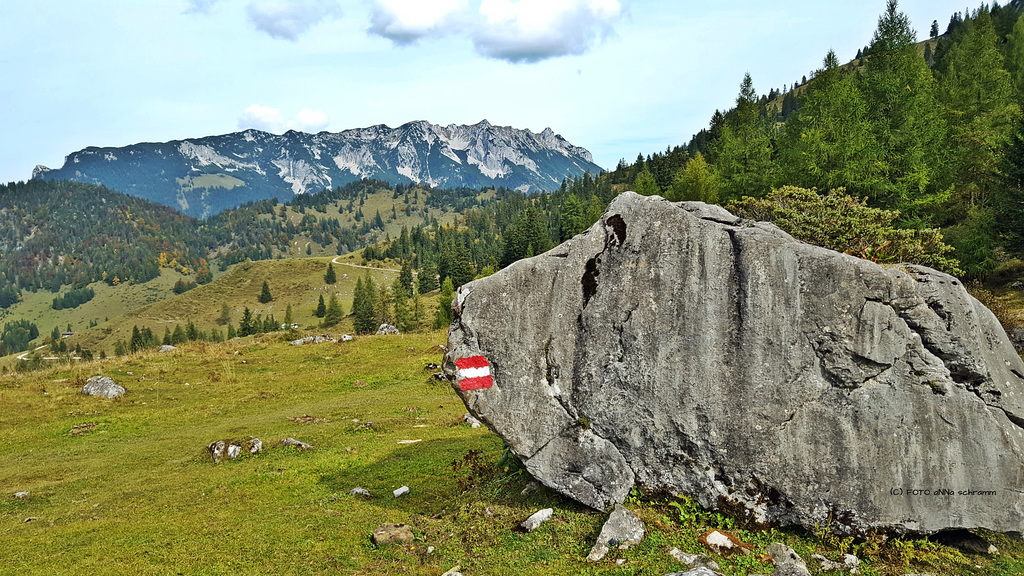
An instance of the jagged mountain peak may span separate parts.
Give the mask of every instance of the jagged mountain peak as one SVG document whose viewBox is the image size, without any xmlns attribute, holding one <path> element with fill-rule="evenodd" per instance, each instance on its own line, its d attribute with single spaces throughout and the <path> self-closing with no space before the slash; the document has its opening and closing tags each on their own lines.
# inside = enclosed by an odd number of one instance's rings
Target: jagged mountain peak
<svg viewBox="0 0 1024 576">
<path fill-rule="evenodd" d="M 314 192 L 362 178 L 375 178 L 395 184 L 419 183 L 445 188 L 502 186 L 528 192 L 557 189 L 564 178 L 601 172 L 588 150 L 571 144 L 548 127 L 539 133 L 507 126 L 494 126 L 486 118 L 473 125 L 439 125 L 418 119 L 394 128 L 381 124 L 335 132 L 308 133 L 290 130 L 281 135 L 254 129 L 220 135 L 158 143 L 150 142 L 115 148 L 91 147 L 69 154 L 59 170 L 37 165 L 33 179 L 67 179 L 102 184 L 114 189 L 169 205 L 189 214 L 204 217 L 247 201 L 271 198 L 286 200 L 296 194 Z"/>
</svg>

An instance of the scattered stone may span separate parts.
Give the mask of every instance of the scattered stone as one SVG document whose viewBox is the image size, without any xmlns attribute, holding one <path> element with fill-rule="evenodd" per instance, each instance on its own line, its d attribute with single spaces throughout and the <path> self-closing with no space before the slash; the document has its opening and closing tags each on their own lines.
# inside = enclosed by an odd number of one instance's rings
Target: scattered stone
<svg viewBox="0 0 1024 576">
<path fill-rule="evenodd" d="M 353 336 L 349 334 L 343 334 L 341 337 L 341 341 L 344 342 L 349 342 L 353 340 Z"/>
<path fill-rule="evenodd" d="M 371 495 L 369 491 L 365 489 L 360 487 L 356 487 L 349 492 L 349 494 L 355 496 L 370 497 Z"/>
<path fill-rule="evenodd" d="M 41 518 L 37 517 L 27 517 L 26 519 L 25 517 L 24 523 L 26 523 L 38 520 Z M 99 519 L 94 517 L 93 519 Z"/>
<path fill-rule="evenodd" d="M 521 492 L 521 495 L 526 495 L 533 492 L 537 491 L 541 486 L 540 482 L 536 480 L 530 480 L 526 485 Z"/>
<path fill-rule="evenodd" d="M 413 542 L 414 537 L 410 527 L 405 524 L 398 524 L 384 523 L 374 530 L 371 537 L 373 543 L 379 546 L 393 544 L 409 544 Z"/>
<path fill-rule="evenodd" d="M 698 567 L 693 569 L 681 572 L 676 572 L 664 575 L 667 576 L 724 576 L 719 572 L 713 571 L 705 567 Z"/>
<path fill-rule="evenodd" d="M 771 556 L 775 569 L 771 576 L 810 576 L 805 562 L 793 549 L 779 542 L 775 542 L 768 547 L 767 554 Z"/>
<path fill-rule="evenodd" d="M 397 498 L 409 493 L 411 489 L 407 486 L 403 486 L 393 491 L 393 495 Z"/>
<path fill-rule="evenodd" d="M 464 576 L 460 571 L 460 566 L 458 565 L 442 574 L 441 576 Z"/>
<path fill-rule="evenodd" d="M 620 558 L 615 561 L 615 564 L 620 566 L 624 564 L 626 561 L 626 559 L 622 558 Z"/>
<path fill-rule="evenodd" d="M 416 413 L 420 411 L 420 408 L 414 406 L 410 406 L 402 409 L 403 412 L 412 413 Z"/>
<path fill-rule="evenodd" d="M 1011 284 L 1011 288 L 1017 289 L 1024 288 L 1024 282 L 1018 281 L 1016 281 Z"/>
<path fill-rule="evenodd" d="M 177 347 L 170 345 L 162 345 L 159 349 L 159 353 L 164 353 L 173 351 L 177 350 Z"/>
<path fill-rule="evenodd" d="M 844 571 L 853 574 L 859 574 L 859 560 L 855 555 L 849 554 L 845 554 L 842 562 L 833 561 L 819 554 L 813 554 L 811 558 L 820 562 L 822 571 Z"/>
<path fill-rule="evenodd" d="M 677 548 L 673 548 L 668 552 L 672 557 L 678 561 L 686 565 L 690 568 L 696 568 L 703 567 L 717 572 L 721 571 L 719 565 L 715 561 L 705 554 L 690 554 L 683 552 Z"/>
<path fill-rule="evenodd" d="M 588 561 L 597 562 L 603 559 L 612 548 L 616 548 L 623 550 L 640 543 L 645 533 L 642 522 L 636 517 L 634 513 L 620 504 L 616 504 L 613 511 L 603 526 L 595 544 L 587 556 Z"/>
<path fill-rule="evenodd" d="M 250 437 L 246 444 L 246 447 L 249 453 L 254 455 L 261 453 L 263 449 L 263 445 L 262 441 L 258 438 Z"/>
<path fill-rule="evenodd" d="M 705 545 L 712 553 L 723 556 L 736 553 L 749 554 L 753 551 L 753 546 L 743 542 L 735 536 L 727 532 L 719 530 L 711 530 L 701 535 L 698 539 L 700 543 Z"/>
<path fill-rule="evenodd" d="M 444 372 L 436 372 L 432 374 L 433 381 L 434 380 L 440 382 L 446 382 L 448 381 L 446 376 L 445 376 Z"/>
<path fill-rule="evenodd" d="M 295 340 L 290 342 L 290 345 L 297 346 L 311 344 L 332 343 L 336 342 L 336 339 L 329 335 L 325 334 L 310 336 Z"/>
<path fill-rule="evenodd" d="M 392 325 L 388 324 L 381 324 L 376 333 L 376 335 L 399 335 L 400 333 L 398 329 Z"/>
<path fill-rule="evenodd" d="M 285 438 L 280 441 L 280 445 L 289 446 L 293 446 L 302 451 L 311 450 L 315 448 L 310 445 L 292 438 Z"/>
<path fill-rule="evenodd" d="M 236 459 L 241 453 L 241 447 L 237 444 L 230 444 L 227 449 L 227 453 L 230 459 Z"/>
<path fill-rule="evenodd" d="M 466 413 L 463 418 L 463 422 L 469 424 L 473 428 L 480 428 L 481 422 L 477 419 L 468 413 Z"/>
<path fill-rule="evenodd" d="M 220 440 L 212 442 L 207 445 L 207 451 L 209 452 L 214 463 L 219 463 L 228 459 L 233 460 L 237 458 L 242 454 L 243 450 L 253 455 L 261 453 L 263 448 L 263 444 L 261 440 L 251 436 L 249 439 L 243 441 L 233 440 Z"/>
<path fill-rule="evenodd" d="M 313 417 L 307 414 L 302 415 L 304 416 L 296 417 L 289 417 L 288 419 L 296 423 L 306 424 L 307 423 L 329 423 L 332 421 L 325 418 Z"/>
<path fill-rule="evenodd" d="M 604 216 L 587 231 L 545 253 L 458 288 L 443 369 L 470 413 L 508 442 L 532 476 L 565 495 L 598 510 L 623 501 L 635 484 L 660 492 L 692 494 L 705 509 L 728 510 L 751 521 L 813 528 L 830 521 L 837 534 L 865 534 L 873 529 L 922 535 L 955 528 L 1018 532 L 1024 524 L 1024 491 L 1013 492 L 1024 466 L 1024 365 L 991 312 L 968 294 L 959 279 L 919 265 L 885 266 L 797 241 L 772 224 L 744 221 L 719 207 L 624 192 L 613 199 Z M 490 379 L 462 390 L 456 361 L 483 356 L 490 365 Z M 998 493 L 998 497 L 927 497 L 914 491 L 936 485 Z M 834 423 L 831 433 L 821 433 L 821 422 Z"/>
<path fill-rule="evenodd" d="M 70 436 L 82 436 L 87 434 L 95 430 L 99 425 L 98 423 L 88 422 L 73 425 L 68 434 Z"/>
<path fill-rule="evenodd" d="M 94 376 L 88 379 L 81 391 L 81 393 L 88 395 L 99 396 L 110 399 L 122 397 L 126 391 L 124 387 L 117 385 L 111 378 L 104 376 Z"/>
<path fill-rule="evenodd" d="M 29 497 L 30 493 L 26 491 L 20 491 L 22 492 L 17 492 L 12 496 L 16 499 L 26 499 Z"/>
<path fill-rule="evenodd" d="M 553 514 L 553 508 L 546 508 L 534 513 L 520 524 L 520 528 L 528 532 L 532 532 L 538 528 L 542 523 L 550 519 Z"/>
<path fill-rule="evenodd" d="M 406 439 L 408 440 L 403 440 L 397 441 L 397 444 L 402 445 L 407 445 L 422 442 L 422 439 Z"/>
<path fill-rule="evenodd" d="M 427 363 L 424 368 L 424 370 L 430 371 L 434 371 L 438 370 L 442 367 L 441 366 L 435 363 L 431 362 L 432 363 Z"/>
<path fill-rule="evenodd" d="M 427 555 L 433 554 L 435 547 L 431 545 L 427 547 L 426 552 Z"/>
</svg>

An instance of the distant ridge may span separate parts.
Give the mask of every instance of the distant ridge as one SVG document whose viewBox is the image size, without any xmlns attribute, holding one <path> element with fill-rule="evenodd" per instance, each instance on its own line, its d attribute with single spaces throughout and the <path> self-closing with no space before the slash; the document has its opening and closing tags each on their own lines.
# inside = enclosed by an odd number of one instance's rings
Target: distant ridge
<svg viewBox="0 0 1024 576">
<path fill-rule="evenodd" d="M 383 180 L 392 184 L 419 183 L 441 188 L 501 186 L 526 192 L 556 189 L 564 178 L 602 172 L 586 149 L 573 145 L 547 127 L 540 133 L 482 122 L 472 125 L 437 125 L 417 120 L 393 129 L 385 125 L 316 134 L 292 131 L 279 135 L 252 129 L 223 135 L 158 143 L 142 143 L 116 148 L 89 147 L 68 155 L 61 169 L 36 166 L 32 179 L 64 179 L 101 184 L 122 192 L 168 205 L 192 216 L 205 217 L 252 200 L 271 198 L 287 200 L 297 194 L 314 192 L 364 178 Z"/>
</svg>

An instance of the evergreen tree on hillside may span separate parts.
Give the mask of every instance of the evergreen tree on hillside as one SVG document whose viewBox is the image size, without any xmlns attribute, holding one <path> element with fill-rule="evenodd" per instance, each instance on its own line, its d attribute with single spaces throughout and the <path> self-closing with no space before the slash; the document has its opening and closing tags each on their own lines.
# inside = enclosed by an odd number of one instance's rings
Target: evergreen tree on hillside
<svg viewBox="0 0 1024 576">
<path fill-rule="evenodd" d="M 1017 20 L 1012 29 L 1011 33 L 1007 36 L 1005 62 L 1005 68 L 1009 74 L 1018 94 L 1024 93 L 1024 13 Z"/>
<path fill-rule="evenodd" d="M 705 160 L 703 155 L 699 152 L 687 163 L 685 168 L 678 173 L 666 195 L 667 199 L 673 201 L 699 201 L 714 204 L 719 202 L 719 187 L 718 180 L 713 168 Z"/>
<path fill-rule="evenodd" d="M 230 308 L 227 303 L 222 303 L 220 314 L 215 322 L 219 325 L 225 325 L 229 323 L 231 318 L 231 312 Z"/>
<path fill-rule="evenodd" d="M 418 275 L 418 294 L 425 294 L 439 288 L 437 269 L 432 263 L 428 263 L 420 267 Z"/>
<path fill-rule="evenodd" d="M 578 198 L 574 193 L 570 193 L 561 207 L 560 238 L 563 241 L 567 240 L 580 233 L 586 229 L 585 223 L 584 207 Z"/>
<path fill-rule="evenodd" d="M 413 292 L 413 276 L 412 269 L 409 263 L 403 260 L 396 286 L 397 291 L 397 286 L 401 286 L 401 290 L 404 294 L 406 298 L 411 297 Z"/>
<path fill-rule="evenodd" d="M 720 178 L 721 192 L 724 199 L 733 199 L 745 196 L 760 197 L 767 193 L 774 184 L 777 177 L 777 168 L 772 158 L 774 129 L 761 112 L 761 107 L 749 73 L 744 76 L 736 103 L 736 108 L 726 115 L 720 136 L 710 148 L 709 153 Z"/>
<path fill-rule="evenodd" d="M 933 20 L 930 30 L 929 37 L 933 39 L 938 37 L 939 33 L 939 26 L 937 20 Z"/>
<path fill-rule="evenodd" d="M 899 11 L 897 0 L 888 0 L 886 11 L 880 18 L 867 55 L 863 77 L 863 92 L 871 107 L 872 131 L 879 148 L 879 186 L 873 187 L 871 199 L 878 206 L 902 211 L 904 217 L 915 218 L 921 215 L 916 207 L 936 177 L 936 168 L 941 165 L 939 150 L 944 129 L 935 94 L 935 79 L 918 51 L 915 34 L 906 15 Z"/>
<path fill-rule="evenodd" d="M 841 66 L 834 52 L 830 50 L 824 59 L 823 66 L 809 83 L 802 108 L 785 124 L 780 142 L 780 166 L 784 182 L 808 188 L 829 189 L 844 187 L 856 195 L 872 195 L 879 180 L 877 173 L 880 152 L 870 127 L 871 113 L 867 102 L 859 89 L 853 72 Z"/>
<path fill-rule="evenodd" d="M 319 297 L 318 304 L 314 312 L 314 316 L 318 318 L 324 318 L 326 314 L 326 306 L 322 293 Z M 357 280 L 357 288 L 359 284 Z"/>
<path fill-rule="evenodd" d="M 341 321 L 344 315 L 342 307 L 335 294 L 332 294 L 326 308 L 323 324 L 327 327 L 333 326 Z"/>
<path fill-rule="evenodd" d="M 284 323 L 290 326 L 294 322 L 293 315 L 292 307 L 290 303 L 287 305 Z"/>
<path fill-rule="evenodd" d="M 454 297 L 454 287 L 450 278 L 447 278 L 441 288 L 438 307 L 433 324 L 434 329 L 439 329 L 451 324 L 454 318 L 454 312 L 451 307 Z"/>
<path fill-rule="evenodd" d="M 269 287 L 268 282 L 264 280 L 261 292 L 258 298 L 258 302 L 263 303 L 270 303 L 273 299 Z"/>
<path fill-rule="evenodd" d="M 645 196 L 660 195 L 661 190 L 649 168 L 645 163 L 640 171 L 637 175 L 633 183 L 632 189 L 637 193 Z"/>
<path fill-rule="evenodd" d="M 324 280 L 326 284 L 335 284 L 337 280 L 336 275 L 331 262 L 329 262 L 327 272 L 325 273 Z"/>
<path fill-rule="evenodd" d="M 357 279 L 352 308 L 352 314 L 354 317 L 354 328 L 357 334 L 371 334 L 375 332 L 377 328 L 374 306 L 377 298 L 376 289 L 371 276 L 367 273 L 364 280 L 363 278 Z"/>
</svg>

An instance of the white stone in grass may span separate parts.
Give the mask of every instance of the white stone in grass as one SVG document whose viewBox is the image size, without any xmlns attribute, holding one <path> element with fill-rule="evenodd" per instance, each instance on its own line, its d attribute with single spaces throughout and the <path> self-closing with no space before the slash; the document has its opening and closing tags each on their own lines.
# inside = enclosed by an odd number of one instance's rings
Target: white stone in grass
<svg viewBox="0 0 1024 576">
<path fill-rule="evenodd" d="M 367 497 L 371 496 L 369 491 L 361 487 L 356 487 L 349 492 L 350 495 Z"/>
<path fill-rule="evenodd" d="M 394 497 L 400 497 L 410 492 L 410 490 L 408 486 L 403 486 L 393 491 Z"/>
<path fill-rule="evenodd" d="M 538 528 L 542 523 L 550 519 L 553 514 L 553 508 L 546 508 L 535 513 L 522 522 L 521 527 L 528 532 L 532 532 Z"/>
<path fill-rule="evenodd" d="M 14 498 L 19 499 L 27 499 L 29 496 L 29 492 L 25 491 L 21 491 L 14 494 Z"/>
</svg>

